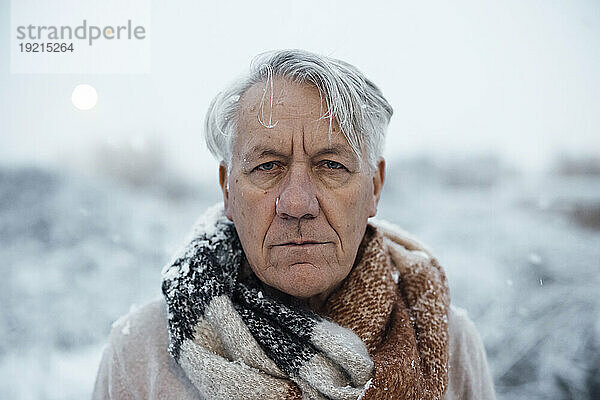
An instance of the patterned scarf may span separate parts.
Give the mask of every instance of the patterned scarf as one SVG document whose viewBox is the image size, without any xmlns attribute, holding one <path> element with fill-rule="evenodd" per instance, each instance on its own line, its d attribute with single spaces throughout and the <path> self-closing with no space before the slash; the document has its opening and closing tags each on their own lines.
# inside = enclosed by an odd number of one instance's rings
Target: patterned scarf
<svg viewBox="0 0 600 400">
<path fill-rule="evenodd" d="M 428 251 L 405 234 L 369 224 L 357 255 L 357 262 L 339 289 L 330 296 L 321 316 L 302 306 L 297 299 L 264 285 L 246 266 L 243 251 L 234 226 L 217 207 L 212 207 L 196 224 L 184 247 L 163 270 L 162 288 L 168 307 L 169 351 L 205 399 L 442 399 L 447 385 L 448 343 L 447 317 L 449 296 L 444 272 Z"/>
</svg>

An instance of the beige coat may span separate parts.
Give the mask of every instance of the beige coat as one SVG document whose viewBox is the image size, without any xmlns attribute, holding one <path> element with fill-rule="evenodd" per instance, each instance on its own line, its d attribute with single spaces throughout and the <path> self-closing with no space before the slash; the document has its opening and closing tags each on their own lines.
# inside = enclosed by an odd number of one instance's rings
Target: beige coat
<svg viewBox="0 0 600 400">
<path fill-rule="evenodd" d="M 115 323 L 104 351 L 97 376 L 92 399 L 200 399 L 199 394 L 180 367 L 170 356 L 167 350 L 168 340 L 166 304 L 161 297 L 132 312 Z M 474 325 L 464 310 L 451 306 L 449 313 L 450 360 L 449 365 L 449 387 L 444 399 L 479 400 L 495 399 L 494 389 L 488 366 L 484 347 Z"/>
</svg>

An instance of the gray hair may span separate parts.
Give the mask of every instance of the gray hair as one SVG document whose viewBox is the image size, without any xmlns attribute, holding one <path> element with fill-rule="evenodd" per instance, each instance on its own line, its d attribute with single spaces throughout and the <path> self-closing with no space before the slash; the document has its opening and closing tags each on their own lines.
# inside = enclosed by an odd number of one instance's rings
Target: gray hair
<svg viewBox="0 0 600 400">
<path fill-rule="evenodd" d="M 331 138 L 333 119 L 334 118 L 355 154 L 361 159 L 363 146 L 366 151 L 370 168 L 374 170 L 378 161 L 382 154 L 386 130 L 394 110 L 383 96 L 379 88 L 368 79 L 355 67 L 343 61 L 319 55 L 303 50 L 277 50 L 259 54 L 251 62 L 249 72 L 218 93 L 210 104 L 205 120 L 205 138 L 208 148 L 215 157 L 224 161 L 230 170 L 233 138 L 235 134 L 240 98 L 250 87 L 259 82 L 265 82 L 265 90 L 258 116 L 260 124 L 268 128 L 275 126 L 270 117 L 265 121 L 263 110 L 266 93 L 271 89 L 271 106 L 273 99 L 273 77 L 282 77 L 298 83 L 309 83 L 317 87 L 321 96 L 325 98 L 327 109 L 321 118 L 329 120 L 329 133 Z"/>
</svg>

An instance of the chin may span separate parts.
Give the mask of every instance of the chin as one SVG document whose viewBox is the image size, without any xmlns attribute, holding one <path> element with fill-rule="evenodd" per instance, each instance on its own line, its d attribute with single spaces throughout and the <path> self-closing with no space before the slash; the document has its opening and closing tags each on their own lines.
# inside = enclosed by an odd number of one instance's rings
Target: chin
<svg viewBox="0 0 600 400">
<path fill-rule="evenodd" d="M 285 288 L 279 289 L 289 295 L 299 299 L 309 299 L 313 297 L 318 295 L 323 292 L 323 290 L 312 288 L 314 287 L 308 287 L 290 286 L 289 288 Z"/>
<path fill-rule="evenodd" d="M 305 299 L 318 295 L 328 290 L 333 285 L 330 285 L 330 279 L 324 275 L 322 270 L 316 268 L 310 264 L 297 264 L 292 266 L 291 266 L 282 283 L 280 290 L 294 297 Z"/>
</svg>

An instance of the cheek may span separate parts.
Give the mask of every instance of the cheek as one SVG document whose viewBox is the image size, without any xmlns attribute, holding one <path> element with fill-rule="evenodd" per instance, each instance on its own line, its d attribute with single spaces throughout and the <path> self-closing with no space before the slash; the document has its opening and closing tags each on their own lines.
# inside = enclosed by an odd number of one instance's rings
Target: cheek
<svg viewBox="0 0 600 400">
<path fill-rule="evenodd" d="M 338 257 L 341 265 L 352 265 L 365 230 L 368 219 L 370 207 L 369 197 L 367 191 L 362 187 L 357 185 L 342 191 L 329 192 L 323 195 L 321 204 L 329 223 L 336 232 L 341 240 L 341 248 L 338 248 Z"/>
<path fill-rule="evenodd" d="M 264 191 L 250 190 L 240 187 L 230 190 L 231 196 L 230 198 L 231 202 L 233 221 L 236 227 L 246 254 L 251 258 L 256 258 L 257 254 L 262 253 L 262 245 L 270 223 L 273 219 L 275 208 L 275 199 Z"/>
<path fill-rule="evenodd" d="M 334 228 L 343 230 L 345 234 L 350 230 L 352 230 L 365 224 L 370 205 L 369 198 L 360 187 L 353 187 L 343 191 L 327 192 L 322 195 L 320 201 L 321 205 L 328 217 L 329 221 Z"/>
</svg>

